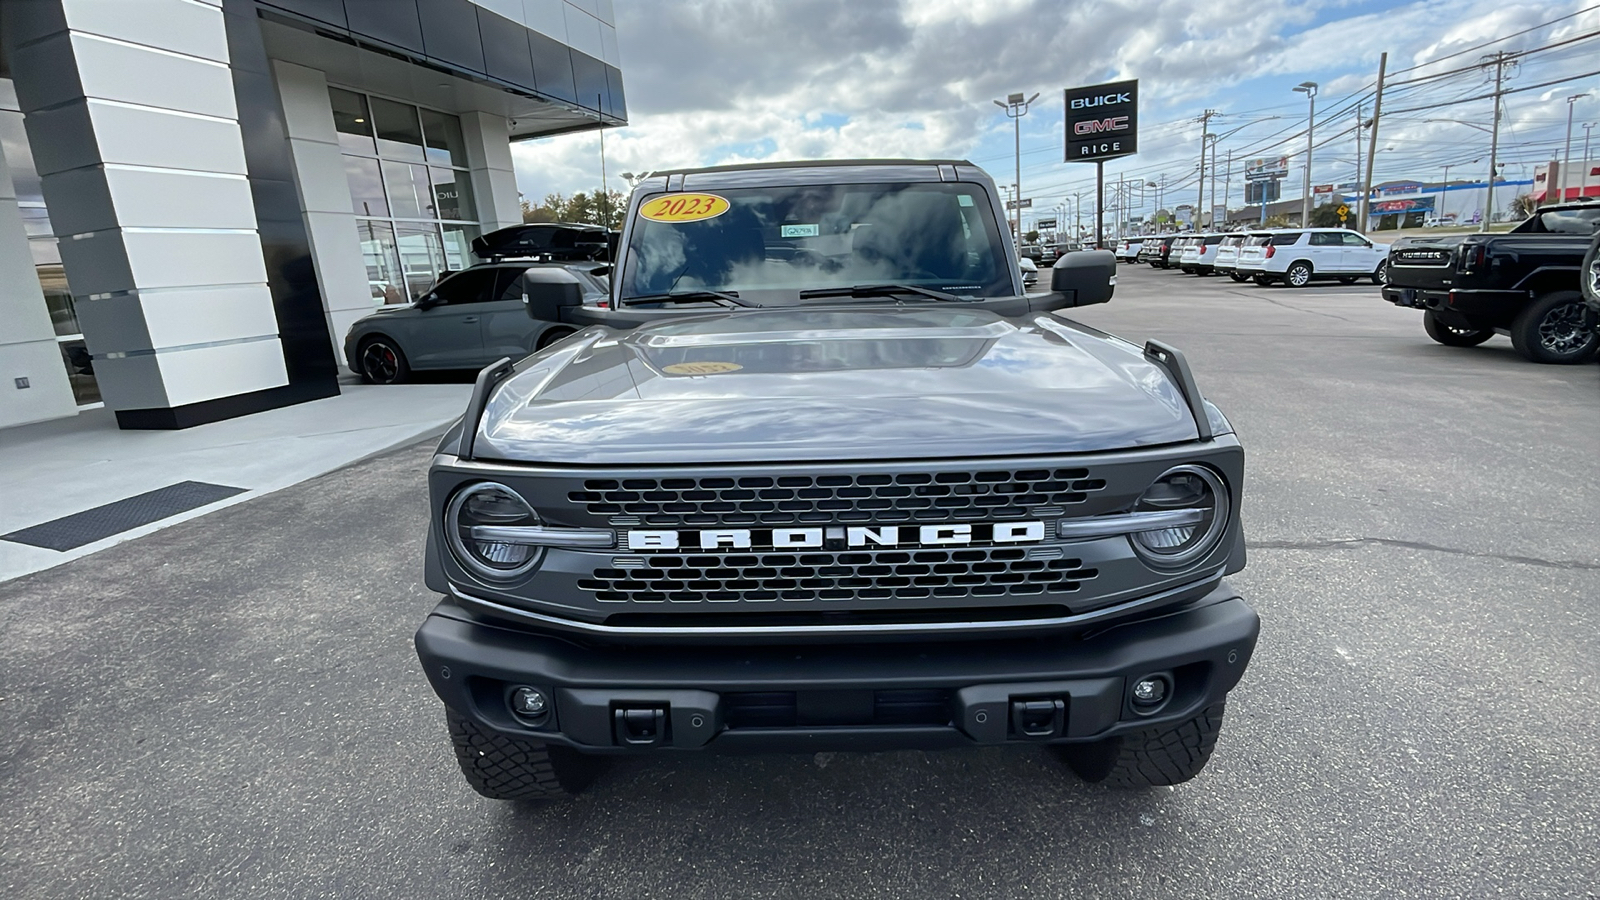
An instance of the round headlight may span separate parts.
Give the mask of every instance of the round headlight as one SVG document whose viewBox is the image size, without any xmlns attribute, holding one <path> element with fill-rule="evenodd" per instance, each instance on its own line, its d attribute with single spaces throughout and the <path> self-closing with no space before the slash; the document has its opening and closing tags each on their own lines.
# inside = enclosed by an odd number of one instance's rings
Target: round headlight
<svg viewBox="0 0 1600 900">
<path fill-rule="evenodd" d="M 1135 549 L 1146 563 L 1157 568 L 1182 568 L 1202 559 L 1215 548 L 1225 532 L 1229 514 L 1228 493 L 1220 478 L 1208 468 L 1184 464 L 1164 473 L 1140 496 L 1134 512 L 1194 511 L 1198 513 L 1191 522 L 1132 534 L 1130 538 Z"/>
<path fill-rule="evenodd" d="M 533 545 L 475 538 L 472 530 L 478 526 L 528 526 L 540 524 L 540 519 L 528 503 L 512 490 L 500 484 L 485 482 L 471 485 L 458 491 L 447 505 L 445 527 L 446 536 L 457 559 L 473 573 L 487 579 L 503 581 L 525 574 L 537 565 L 542 549 Z"/>
</svg>

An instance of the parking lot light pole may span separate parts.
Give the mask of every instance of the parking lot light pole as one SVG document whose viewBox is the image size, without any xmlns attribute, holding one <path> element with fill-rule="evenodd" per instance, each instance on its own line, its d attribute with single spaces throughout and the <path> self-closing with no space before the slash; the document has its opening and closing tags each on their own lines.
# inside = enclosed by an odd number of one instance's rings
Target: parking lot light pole
<svg viewBox="0 0 1600 900">
<path fill-rule="evenodd" d="M 1015 150 L 1016 198 L 1016 232 L 1020 242 L 1021 234 L 1021 205 L 1022 193 L 1020 187 L 1020 120 L 1029 110 L 1030 105 L 1041 95 L 1037 92 L 1031 97 L 1026 97 L 1022 92 L 1009 94 L 1005 101 L 994 100 L 994 104 L 1005 110 L 1007 115 L 1014 123 Z"/>
<path fill-rule="evenodd" d="M 1569 108 L 1564 149 L 1559 180 L 1560 188 L 1560 193 L 1557 198 L 1557 202 L 1564 201 L 1567 190 L 1571 166 L 1570 156 L 1573 121 L 1573 114 L 1575 102 L 1590 95 L 1587 91 L 1567 97 Z M 1587 162 L 1587 150 L 1584 157 Z M 1580 189 L 1579 198 L 1583 195 Z"/>
<path fill-rule="evenodd" d="M 1587 196 L 1587 183 L 1591 167 L 1589 163 L 1590 134 L 1591 130 L 1597 123 L 1591 122 L 1582 124 L 1585 133 L 1583 159 L 1581 166 L 1583 174 L 1580 186 L 1580 197 Z"/>
<path fill-rule="evenodd" d="M 1308 97 L 1307 154 L 1305 165 L 1301 227 L 1309 226 L 1311 206 L 1311 173 L 1312 165 L 1315 98 L 1319 86 L 1316 82 L 1306 81 L 1292 89 L 1296 92 L 1305 93 Z"/>
</svg>

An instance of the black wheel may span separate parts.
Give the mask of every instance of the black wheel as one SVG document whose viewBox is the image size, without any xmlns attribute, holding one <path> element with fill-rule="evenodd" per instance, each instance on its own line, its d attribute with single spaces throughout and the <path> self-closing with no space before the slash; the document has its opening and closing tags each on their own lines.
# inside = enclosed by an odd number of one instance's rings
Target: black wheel
<svg viewBox="0 0 1600 900">
<path fill-rule="evenodd" d="M 541 334 L 536 344 L 536 350 L 541 350 L 560 340 L 576 332 L 576 329 L 568 327 L 554 327 Z"/>
<path fill-rule="evenodd" d="M 485 730 L 447 708 L 446 718 L 456 758 L 469 785 L 485 798 L 507 800 L 568 800 L 584 789 L 599 772 L 601 760 L 565 748 L 505 736 Z"/>
<path fill-rule="evenodd" d="M 1343 285 L 1348 285 L 1353 284 L 1357 281 L 1357 276 L 1338 276 L 1338 282 Z"/>
<path fill-rule="evenodd" d="M 1472 347 L 1482 344 L 1494 335 L 1493 328 L 1464 328 L 1448 325 L 1439 319 L 1436 312 L 1429 310 L 1424 313 L 1424 323 L 1425 329 L 1430 338 L 1443 345 L 1457 347 Z"/>
<path fill-rule="evenodd" d="M 1089 782 L 1104 782 L 1116 787 L 1141 788 L 1175 785 L 1191 779 L 1202 770 L 1213 751 L 1225 712 L 1225 702 L 1217 702 L 1187 721 L 1144 730 L 1090 744 L 1060 745 L 1052 747 L 1079 777 Z"/>
<path fill-rule="evenodd" d="M 1310 283 L 1312 276 L 1312 269 L 1309 263 L 1299 261 L 1290 265 L 1284 276 L 1284 283 L 1288 286 L 1298 288 L 1306 286 Z"/>
<path fill-rule="evenodd" d="M 1254 283 L 1259 286 L 1268 286 L 1272 284 L 1274 280 L 1273 276 L 1262 274 L 1256 274 L 1253 278 Z"/>
<path fill-rule="evenodd" d="M 1234 282 L 1243 283 L 1250 280 L 1251 276 L 1235 272 L 1230 274 L 1230 277 Z"/>
<path fill-rule="evenodd" d="M 1585 304 L 1580 291 L 1557 291 L 1538 297 L 1514 319 L 1510 332 L 1514 348 L 1529 361 L 1550 364 L 1577 364 L 1592 358 L 1600 347 L 1600 335 L 1596 329 L 1596 314 Z"/>
<path fill-rule="evenodd" d="M 405 381 L 411 370 L 404 354 L 393 340 L 384 336 L 376 336 L 365 339 L 360 346 L 358 357 L 363 380 L 376 384 L 393 384 Z"/>
<path fill-rule="evenodd" d="M 1376 285 L 1381 285 L 1386 283 L 1388 263 L 1386 260 L 1380 262 L 1374 271 L 1371 276 L 1372 283 Z"/>
</svg>

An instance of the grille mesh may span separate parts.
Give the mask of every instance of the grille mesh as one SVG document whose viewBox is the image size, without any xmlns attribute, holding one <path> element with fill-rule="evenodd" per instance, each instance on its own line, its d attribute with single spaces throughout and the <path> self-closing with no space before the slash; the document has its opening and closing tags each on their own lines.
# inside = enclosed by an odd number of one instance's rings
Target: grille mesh
<svg viewBox="0 0 1600 900">
<path fill-rule="evenodd" d="M 669 603 L 888 600 L 918 600 L 931 598 L 984 597 L 1072 593 L 1099 574 L 1096 569 L 1084 568 L 1080 559 L 1029 559 L 1025 549 L 998 547 L 903 551 L 658 555 L 646 556 L 644 568 L 600 568 L 578 585 L 603 602 Z"/>
<path fill-rule="evenodd" d="M 599 517 L 635 519 L 646 525 L 675 526 L 923 521 L 1024 518 L 1037 506 L 1064 507 L 1083 503 L 1093 493 L 1106 488 L 1105 480 L 1092 478 L 1087 468 L 962 472 L 931 472 L 888 474 L 611 479 L 586 479 L 583 490 L 569 492 L 569 499 Z"/>
</svg>

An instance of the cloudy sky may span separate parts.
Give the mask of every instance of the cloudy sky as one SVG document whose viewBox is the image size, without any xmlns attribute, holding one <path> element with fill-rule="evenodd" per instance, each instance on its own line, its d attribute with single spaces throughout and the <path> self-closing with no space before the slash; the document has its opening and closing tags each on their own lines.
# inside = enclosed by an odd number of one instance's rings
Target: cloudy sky
<svg viewBox="0 0 1600 900">
<path fill-rule="evenodd" d="M 1531 178 L 1533 165 L 1559 154 L 1566 134 L 1567 96 L 1592 91 L 1575 105 L 1575 154 L 1582 153 L 1583 123 L 1600 121 L 1600 36 L 1600 4 L 1590 0 L 1450 0 L 1446 2 L 1387 2 L 1383 0 L 1253 0 L 1249 3 L 1132 0 L 614 0 L 630 125 L 606 132 L 606 167 L 612 189 L 627 189 L 619 173 L 754 160 L 865 157 L 963 157 L 983 165 L 999 182 L 1014 182 L 1012 124 L 991 101 L 1016 91 L 1041 94 L 1021 133 L 1023 191 L 1042 210 L 1093 187 L 1093 165 L 1063 163 L 1062 88 L 1138 77 L 1141 91 L 1141 153 L 1107 165 L 1107 178 L 1148 179 L 1168 184 L 1164 206 L 1193 201 L 1203 111 L 1216 109 L 1220 176 L 1233 152 L 1232 201 L 1242 203 L 1242 159 L 1304 152 L 1307 103 L 1292 87 L 1305 80 L 1318 81 L 1314 182 L 1348 181 L 1355 177 L 1356 103 L 1371 93 L 1381 52 L 1388 51 L 1393 92 L 1386 92 L 1376 179 L 1439 179 L 1451 163 L 1451 179 L 1486 172 L 1491 107 L 1485 73 L 1474 66 L 1486 52 L 1532 50 L 1509 75 L 1501 145 L 1506 178 Z M 519 187 L 531 199 L 595 188 L 600 179 L 599 139 L 591 134 L 515 144 Z M 1300 169 L 1293 169 L 1284 196 L 1299 196 Z"/>
</svg>

